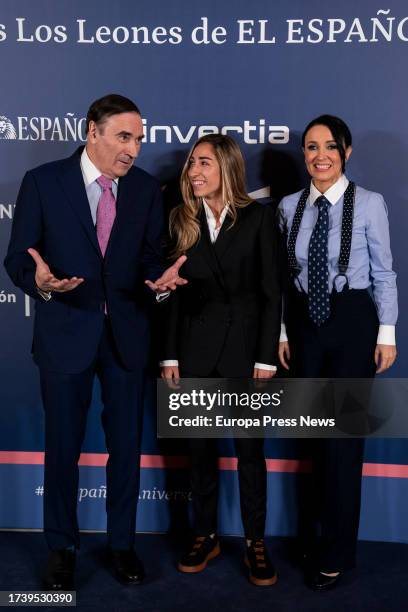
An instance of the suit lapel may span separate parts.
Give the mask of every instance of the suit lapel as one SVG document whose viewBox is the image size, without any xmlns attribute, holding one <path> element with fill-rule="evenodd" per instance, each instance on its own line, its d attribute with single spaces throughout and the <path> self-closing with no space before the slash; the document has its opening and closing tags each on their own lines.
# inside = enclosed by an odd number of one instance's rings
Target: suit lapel
<svg viewBox="0 0 408 612">
<path fill-rule="evenodd" d="M 80 157 L 81 149 L 78 149 L 71 157 L 66 160 L 66 163 L 59 177 L 68 201 L 77 216 L 87 235 L 90 241 L 101 258 L 102 256 L 97 238 L 96 230 L 94 225 L 86 192 L 83 178 L 80 166 Z"/>
<path fill-rule="evenodd" d="M 243 226 L 242 221 L 247 213 L 247 209 L 237 209 L 237 218 L 235 223 L 231 228 L 231 218 L 227 216 L 224 221 L 215 243 L 211 243 L 204 207 L 202 208 L 199 215 L 201 230 L 201 236 L 199 242 L 193 248 L 195 253 L 203 257 L 206 261 L 222 289 L 225 290 L 225 284 L 222 269 L 222 260 L 230 247 L 238 236 Z"/>
<path fill-rule="evenodd" d="M 212 243 L 211 242 L 204 207 L 202 207 L 199 214 L 199 218 L 201 230 L 201 234 L 199 242 L 193 247 L 196 253 L 203 257 L 216 278 L 220 282 L 219 273 L 219 268 Z M 219 283 L 223 286 L 223 283 Z"/>
<path fill-rule="evenodd" d="M 246 213 L 246 209 L 237 209 L 237 217 L 233 226 L 231 228 L 231 218 L 228 214 L 225 218 L 217 238 L 213 246 L 215 253 L 219 261 L 222 261 L 222 259 L 234 240 L 235 240 L 242 227 L 242 220 Z"/>
</svg>

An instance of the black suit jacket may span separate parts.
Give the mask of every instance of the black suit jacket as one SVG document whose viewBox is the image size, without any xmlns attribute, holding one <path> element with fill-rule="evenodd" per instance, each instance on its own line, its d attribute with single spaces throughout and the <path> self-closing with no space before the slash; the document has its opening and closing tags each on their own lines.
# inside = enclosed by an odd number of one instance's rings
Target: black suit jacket
<svg viewBox="0 0 408 612">
<path fill-rule="evenodd" d="M 200 212 L 201 238 L 186 254 L 188 259 L 183 267 L 183 276 L 189 281 L 187 285 L 178 288 L 165 307 L 165 342 L 161 352 L 162 359 L 179 359 L 180 372 L 195 376 L 207 376 L 216 369 L 224 377 L 252 377 L 254 362 L 276 365 L 280 325 L 281 298 L 279 288 L 277 262 L 277 235 L 273 208 L 254 202 L 239 210 L 236 222 L 231 228 L 231 218 L 227 215 L 215 243 L 211 244 L 204 210 Z"/>
<path fill-rule="evenodd" d="M 160 185 L 154 178 L 139 168 L 132 167 L 126 176 L 119 179 L 116 216 L 105 257 L 100 250 L 80 167 L 81 148 L 69 158 L 49 163 L 27 172 L 22 183 L 17 201 L 10 243 L 5 263 L 6 268 L 13 282 L 36 301 L 34 328 L 33 351 L 36 362 L 45 369 L 67 373 L 81 372 L 90 365 L 96 354 L 102 331 L 105 303 L 107 303 L 116 346 L 126 368 L 131 370 L 144 368 L 147 359 L 149 335 L 144 278 L 154 280 L 161 274 L 162 206 Z M 58 278 L 76 276 L 84 278 L 84 282 L 74 290 L 63 293 L 54 293 L 52 299 L 46 302 L 38 296 L 35 287 L 35 263 L 27 252 L 28 247 L 36 248 Z"/>
</svg>

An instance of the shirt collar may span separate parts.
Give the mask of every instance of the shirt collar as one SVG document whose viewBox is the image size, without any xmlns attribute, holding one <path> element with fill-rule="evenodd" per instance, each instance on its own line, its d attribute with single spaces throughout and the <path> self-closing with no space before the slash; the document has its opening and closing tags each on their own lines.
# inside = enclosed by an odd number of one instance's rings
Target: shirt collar
<svg viewBox="0 0 408 612">
<path fill-rule="evenodd" d="M 101 173 L 91 160 L 87 152 L 86 148 L 85 146 L 81 155 L 80 164 L 86 188 L 92 183 L 96 181 L 101 175 Z M 118 185 L 118 178 L 112 180 Z"/>
<path fill-rule="evenodd" d="M 204 199 L 203 198 L 203 203 L 207 219 L 210 219 L 215 220 L 214 214 L 213 213 L 211 209 Z M 229 209 L 229 207 L 227 203 L 222 211 L 220 217 L 220 223 L 222 224 L 224 220 Z"/>
<path fill-rule="evenodd" d="M 343 173 L 338 180 L 323 194 L 326 199 L 333 205 L 337 203 L 344 194 L 348 186 L 349 182 L 346 176 Z M 314 186 L 313 182 L 311 182 L 309 198 L 308 199 L 308 205 L 313 206 L 318 198 L 322 195 L 318 189 Z"/>
</svg>

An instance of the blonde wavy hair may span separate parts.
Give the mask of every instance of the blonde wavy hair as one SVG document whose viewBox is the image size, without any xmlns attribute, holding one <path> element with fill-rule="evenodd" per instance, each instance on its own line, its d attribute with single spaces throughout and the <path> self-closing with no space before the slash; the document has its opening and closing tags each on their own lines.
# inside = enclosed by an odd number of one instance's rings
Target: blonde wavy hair
<svg viewBox="0 0 408 612">
<path fill-rule="evenodd" d="M 237 216 L 237 209 L 245 207 L 253 201 L 246 192 L 245 181 L 245 166 L 241 151 L 237 143 L 230 136 L 218 134 L 209 134 L 198 139 L 191 149 L 183 168 L 180 181 L 183 203 L 174 208 L 170 213 L 169 226 L 170 236 L 174 245 L 172 256 L 176 257 L 183 254 L 200 239 L 200 225 L 198 217 L 203 205 L 201 197 L 195 197 L 188 175 L 191 157 L 196 147 L 204 142 L 211 145 L 220 168 L 222 200 L 229 208 L 228 213 L 231 218 L 231 223 L 228 229 L 235 224 Z"/>
</svg>

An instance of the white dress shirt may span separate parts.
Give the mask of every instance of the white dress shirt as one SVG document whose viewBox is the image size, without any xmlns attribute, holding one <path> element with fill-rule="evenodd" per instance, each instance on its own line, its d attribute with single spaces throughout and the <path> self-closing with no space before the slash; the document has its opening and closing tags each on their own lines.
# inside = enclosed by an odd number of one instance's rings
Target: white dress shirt
<svg viewBox="0 0 408 612">
<path fill-rule="evenodd" d="M 102 190 L 101 186 L 98 184 L 97 180 L 102 174 L 90 159 L 87 153 L 86 147 L 85 146 L 81 155 L 80 164 L 90 209 L 94 225 L 96 225 L 96 217 L 97 209 Z M 112 180 L 112 192 L 116 200 L 117 196 L 119 179 L 117 178 Z"/>
</svg>

